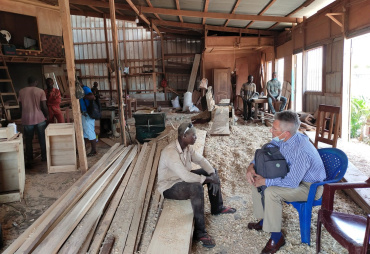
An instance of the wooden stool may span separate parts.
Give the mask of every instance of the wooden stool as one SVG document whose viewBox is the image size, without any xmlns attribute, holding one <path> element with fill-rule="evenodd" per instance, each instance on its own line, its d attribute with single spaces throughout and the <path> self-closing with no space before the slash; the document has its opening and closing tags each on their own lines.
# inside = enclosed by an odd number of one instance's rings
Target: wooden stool
<svg viewBox="0 0 370 254">
<path fill-rule="evenodd" d="M 132 103 L 134 106 L 134 112 L 136 112 L 137 108 L 137 102 L 136 98 L 127 98 L 126 101 L 128 114 L 128 118 L 132 118 Z"/>
</svg>

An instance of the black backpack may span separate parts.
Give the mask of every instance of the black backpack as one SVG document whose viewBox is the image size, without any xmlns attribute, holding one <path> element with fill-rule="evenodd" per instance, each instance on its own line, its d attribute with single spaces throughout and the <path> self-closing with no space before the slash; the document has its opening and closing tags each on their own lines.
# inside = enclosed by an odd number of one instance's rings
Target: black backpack
<svg viewBox="0 0 370 254">
<path fill-rule="evenodd" d="M 280 151 L 279 147 L 272 143 L 268 143 L 263 145 L 261 149 L 257 149 L 255 153 L 255 163 L 254 168 L 257 174 L 262 176 L 262 177 L 271 179 L 280 177 L 284 178 L 290 170 L 289 165 Z M 261 200 L 264 208 L 264 191 L 267 187 L 264 185 L 257 188 L 259 193 L 261 194 Z"/>
<path fill-rule="evenodd" d="M 290 170 L 287 162 L 284 157 L 281 153 L 279 147 L 272 143 L 268 143 L 263 145 L 261 149 L 257 149 L 255 153 L 255 164 L 254 166 L 256 173 L 260 175 L 265 178 L 276 178 L 280 177 L 284 178 Z"/>
<path fill-rule="evenodd" d="M 94 99 L 96 100 L 89 101 L 89 106 L 85 107 L 87 108 L 87 112 L 90 117 L 91 118 L 97 120 L 101 118 L 101 106 L 100 102 L 98 98 Z M 84 101 L 85 105 L 86 105 L 85 99 Z"/>
</svg>

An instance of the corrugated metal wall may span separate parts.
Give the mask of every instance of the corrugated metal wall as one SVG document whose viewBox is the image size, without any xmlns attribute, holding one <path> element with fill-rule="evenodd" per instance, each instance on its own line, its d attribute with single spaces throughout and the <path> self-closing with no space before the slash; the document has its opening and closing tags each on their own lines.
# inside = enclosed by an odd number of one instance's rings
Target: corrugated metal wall
<svg viewBox="0 0 370 254">
<path fill-rule="evenodd" d="M 155 69 L 152 68 L 152 59 L 151 36 L 150 32 L 132 22 L 117 20 L 117 24 L 120 60 L 122 67 L 129 67 L 129 75 L 122 79 L 124 89 L 127 85 L 131 93 L 143 92 L 150 93 L 153 89 L 153 80 L 151 72 L 157 72 L 157 87 L 162 79 L 162 56 L 160 38 L 154 38 L 154 47 Z M 107 56 L 105 41 L 104 26 L 104 19 L 91 17 L 78 16 L 72 15 L 71 18 L 72 24 L 75 55 L 76 60 L 90 60 L 96 63 L 80 63 L 76 64 L 76 68 L 81 70 L 81 74 L 83 81 L 90 88 L 95 81 L 99 83 L 99 88 L 104 91 L 109 92 L 108 70 L 107 64 L 104 60 Z M 165 61 L 168 85 L 175 90 L 186 90 L 187 88 L 193 61 L 193 57 L 185 56 L 183 54 L 202 53 L 201 39 L 171 38 L 164 38 L 164 49 Z M 110 19 L 107 19 L 107 28 L 109 51 L 109 59 L 113 59 L 111 27 Z M 112 91 L 116 90 L 115 80 L 112 76 Z M 126 45 L 123 44 L 125 39 Z"/>
</svg>

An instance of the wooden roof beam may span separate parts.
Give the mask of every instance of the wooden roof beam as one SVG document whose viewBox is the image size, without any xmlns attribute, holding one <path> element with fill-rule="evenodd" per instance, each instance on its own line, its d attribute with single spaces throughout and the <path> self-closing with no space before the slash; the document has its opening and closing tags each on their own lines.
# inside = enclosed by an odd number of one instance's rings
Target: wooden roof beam
<svg viewBox="0 0 370 254">
<path fill-rule="evenodd" d="M 180 10 L 180 7 L 179 0 L 175 0 L 176 8 L 178 10 Z M 179 16 L 180 23 L 181 22 L 183 22 L 183 20 L 182 16 Z"/>
<path fill-rule="evenodd" d="M 240 0 L 237 0 L 235 3 L 232 11 L 231 14 L 234 14 L 240 2 Z M 224 25 L 226 27 L 228 24 L 230 20 L 228 19 L 227 19 Z"/>
<path fill-rule="evenodd" d="M 239 33 L 254 34 L 258 35 L 259 34 L 261 35 L 274 36 L 278 35 L 279 32 L 275 31 L 269 31 L 253 29 L 246 29 L 227 27 L 206 25 L 208 30 L 217 31 L 228 32 Z M 201 30 L 203 31 L 205 27 L 205 25 L 192 23 L 185 23 L 169 21 L 159 20 L 153 20 L 153 23 L 159 26 L 179 27 L 197 30 Z"/>
<path fill-rule="evenodd" d="M 104 13 L 100 13 L 87 11 L 80 10 L 82 11 L 76 10 L 70 10 L 70 13 L 73 15 L 87 16 L 90 17 L 104 18 Z M 135 17 L 131 16 L 120 15 L 116 15 L 116 19 L 128 21 L 134 21 L 135 19 Z M 110 20 L 110 15 L 108 14 L 106 14 L 106 18 L 109 18 Z"/>
<path fill-rule="evenodd" d="M 70 8 L 71 7 L 79 11 L 83 11 L 83 10 L 77 7 L 72 4 L 70 4 Z"/>
<path fill-rule="evenodd" d="M 160 8 L 145 7 L 141 6 L 140 9 L 141 13 L 155 13 L 176 16 L 183 16 L 192 17 L 205 18 L 222 19 L 245 20 L 254 20 L 258 21 L 277 22 L 300 23 L 304 20 L 301 18 L 286 17 L 274 16 L 264 16 L 252 15 L 238 14 L 218 13 L 210 12 L 204 13 L 206 12 L 193 11 L 183 10 L 179 10 Z M 127 0 L 130 1 L 132 0 Z"/>
<path fill-rule="evenodd" d="M 90 6 L 88 7 L 99 13 L 104 13 L 104 12 L 100 10 L 93 6 Z"/>
<path fill-rule="evenodd" d="M 151 25 L 151 23 L 142 12 L 141 9 L 139 12 L 139 9 L 135 6 L 131 0 L 126 0 L 126 1 L 132 9 L 139 17 L 153 29 L 154 29 L 159 36 L 162 37 L 162 36 L 159 30 L 156 26 L 157 25 L 152 24 L 152 28 Z M 153 8 L 151 7 L 146 7 L 149 8 Z"/>
<path fill-rule="evenodd" d="M 147 3 L 149 7 L 153 7 L 153 5 L 152 5 L 150 0 L 146 0 Z M 158 14 L 154 13 L 154 14 L 156 17 L 157 18 L 160 20 L 161 20 L 161 18 Z"/>
<path fill-rule="evenodd" d="M 289 17 L 294 14 L 296 13 L 305 7 L 306 7 L 313 3 L 316 0 L 307 0 L 298 7 L 291 12 L 286 15 L 285 17 Z M 277 26 L 280 22 L 276 22 L 275 24 L 268 28 L 268 30 L 269 30 Z"/>
<path fill-rule="evenodd" d="M 109 9 L 109 3 L 107 2 L 95 0 L 69 0 L 70 4 L 88 6 L 92 6 L 100 8 L 104 8 Z M 129 5 L 125 4 L 115 3 L 116 9 L 123 10 L 132 10 Z"/>
<path fill-rule="evenodd" d="M 277 1 L 275 0 L 270 0 L 270 2 L 257 14 L 259 15 L 263 15 L 263 13 L 264 13 L 273 5 L 271 4 L 275 4 L 273 3 Z M 254 22 L 255 21 L 251 21 L 245 28 L 247 28 L 251 26 Z"/>
<path fill-rule="evenodd" d="M 204 10 L 202 11 L 207 12 L 208 12 L 209 0 L 206 0 L 204 6 Z M 204 25 L 206 21 L 206 18 L 203 18 L 202 24 Z"/>
</svg>

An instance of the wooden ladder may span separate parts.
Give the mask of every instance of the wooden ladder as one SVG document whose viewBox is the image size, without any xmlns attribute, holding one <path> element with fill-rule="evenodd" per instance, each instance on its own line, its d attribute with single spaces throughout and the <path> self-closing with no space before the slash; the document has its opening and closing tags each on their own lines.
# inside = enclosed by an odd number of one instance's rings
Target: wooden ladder
<svg viewBox="0 0 370 254">
<path fill-rule="evenodd" d="M 9 72 L 4 56 L 1 51 L 1 48 L 0 51 L 0 95 L 1 105 L 3 109 L 5 112 L 5 116 L 8 121 L 11 120 L 10 108 L 11 109 L 19 108 L 19 104 L 16 92 L 15 91 L 12 80 L 10 76 Z M 10 105 L 6 102 L 10 100 L 9 99 L 9 97 L 14 97 L 16 105 Z M 9 84 L 11 87 L 11 92 L 9 92 L 8 87 L 9 89 Z M 8 100 L 3 100 L 6 96 Z M 7 92 L 2 92 L 5 91 Z"/>
</svg>

